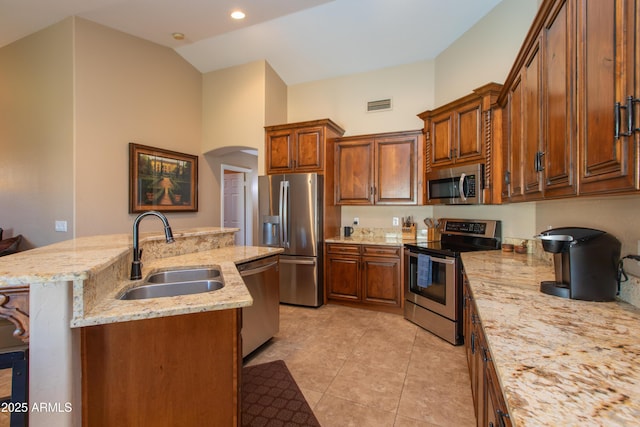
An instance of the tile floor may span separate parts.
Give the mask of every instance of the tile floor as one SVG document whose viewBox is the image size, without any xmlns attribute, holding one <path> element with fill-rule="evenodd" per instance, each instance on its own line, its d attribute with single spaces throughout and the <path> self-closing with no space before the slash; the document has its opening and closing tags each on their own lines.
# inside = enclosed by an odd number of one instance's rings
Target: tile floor
<svg viewBox="0 0 640 427">
<path fill-rule="evenodd" d="M 319 421 L 323 427 L 340 426 L 371 427 L 428 427 L 439 426 L 472 427 L 476 425 L 464 347 L 452 345 L 405 320 L 402 316 L 329 304 L 316 309 L 281 305 L 280 332 L 270 341 L 247 358 L 244 364 L 249 365 L 281 359 L 285 362 Z"/>
</svg>

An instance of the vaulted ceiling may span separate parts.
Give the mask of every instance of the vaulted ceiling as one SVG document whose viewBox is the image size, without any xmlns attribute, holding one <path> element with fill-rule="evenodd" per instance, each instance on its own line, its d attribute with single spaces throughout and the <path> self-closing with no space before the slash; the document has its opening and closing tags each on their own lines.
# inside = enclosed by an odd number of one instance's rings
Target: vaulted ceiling
<svg viewBox="0 0 640 427">
<path fill-rule="evenodd" d="M 0 47 L 71 16 L 78 16 L 174 49 L 200 71 L 204 73 L 261 59 L 266 59 L 288 85 L 362 72 L 435 58 L 440 53 L 498 4 L 502 0 L 180 0 L 0 0 Z M 229 15 L 236 8 L 246 12 L 246 18 L 240 21 L 232 20 Z M 184 39 L 176 40 L 171 34 L 184 33 Z"/>
</svg>

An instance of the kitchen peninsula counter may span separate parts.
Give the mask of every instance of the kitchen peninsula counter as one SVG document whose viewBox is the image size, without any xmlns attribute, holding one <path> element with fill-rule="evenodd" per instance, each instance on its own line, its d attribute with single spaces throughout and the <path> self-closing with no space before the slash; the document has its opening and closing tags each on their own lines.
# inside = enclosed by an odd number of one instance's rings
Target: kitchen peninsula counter
<svg viewBox="0 0 640 427">
<path fill-rule="evenodd" d="M 191 266 L 220 266 L 226 287 L 210 293 L 133 301 L 117 300 L 116 296 L 125 289 L 141 282 L 129 280 L 132 257 L 132 234 L 124 234 L 84 237 L 66 241 L 0 258 L 0 290 L 20 286 L 28 288 L 29 366 L 29 401 L 72 406 L 73 410 L 68 412 L 44 413 L 35 412 L 30 414 L 30 424 L 56 426 L 81 425 L 82 408 L 81 395 L 81 327 L 143 319 L 159 318 L 192 313 L 240 308 L 252 304 L 252 299 L 236 268 L 236 264 L 279 253 L 282 249 L 234 246 L 235 228 L 207 227 L 174 231 L 175 243 L 167 244 L 163 233 L 140 233 L 140 246 L 143 250 L 143 278 L 155 269 Z"/>
<path fill-rule="evenodd" d="M 132 240 L 130 235 L 125 234 L 85 237 L 62 242 L 20 253 L 0 260 L 0 289 L 8 286 L 68 282 L 73 290 L 73 310 L 71 327 L 78 327 L 174 315 L 241 307 L 251 305 L 253 299 L 234 265 L 282 252 L 279 248 L 233 246 L 233 236 L 237 229 L 213 228 L 182 230 L 174 233 L 175 243 L 167 244 L 162 233 L 141 235 L 140 246 L 143 250 L 143 279 L 152 271 L 180 267 L 190 267 L 215 266 L 221 269 L 225 287 L 214 292 L 143 300 L 118 300 L 117 295 L 130 288 L 140 285 L 143 280 L 132 281 L 128 279 L 131 260 Z"/>
<path fill-rule="evenodd" d="M 463 263 L 491 355 L 514 426 L 551 425 L 576 426 L 595 425 L 618 426 L 636 425 L 640 417 L 640 309 L 624 302 L 592 302 L 572 300 L 544 294 L 539 291 L 539 282 L 555 278 L 552 265 L 531 255 L 509 254 L 492 251 L 488 252 L 467 252 L 462 254 Z"/>
</svg>

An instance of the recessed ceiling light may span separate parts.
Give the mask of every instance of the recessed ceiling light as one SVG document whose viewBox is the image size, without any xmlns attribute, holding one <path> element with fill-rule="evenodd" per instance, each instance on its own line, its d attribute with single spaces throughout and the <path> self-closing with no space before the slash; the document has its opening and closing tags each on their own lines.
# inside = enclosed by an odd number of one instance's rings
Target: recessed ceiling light
<svg viewBox="0 0 640 427">
<path fill-rule="evenodd" d="M 173 34 L 172 32 L 172 37 L 176 40 L 184 40 L 185 36 L 183 33 L 178 32 L 174 32 Z"/>
<path fill-rule="evenodd" d="M 238 20 L 243 19 L 246 17 L 245 13 L 239 10 L 235 10 L 237 11 L 233 11 L 230 16 L 234 19 Z"/>
</svg>

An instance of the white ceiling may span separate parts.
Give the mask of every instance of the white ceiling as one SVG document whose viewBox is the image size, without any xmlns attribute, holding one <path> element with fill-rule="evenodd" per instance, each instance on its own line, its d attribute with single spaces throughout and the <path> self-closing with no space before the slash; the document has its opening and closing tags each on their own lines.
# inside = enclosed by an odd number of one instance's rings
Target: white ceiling
<svg viewBox="0 0 640 427">
<path fill-rule="evenodd" d="M 420 61 L 434 58 L 503 0 L 124 0 L 0 0 L 0 47 L 71 16 L 78 16 L 172 48 L 203 73 L 263 59 L 267 60 L 285 82 L 289 85 Z M 228 14 L 238 7 L 246 12 L 247 18 L 240 22 L 231 20 Z M 172 32 L 185 33 L 185 40 L 177 41 L 171 37 Z"/>
</svg>

